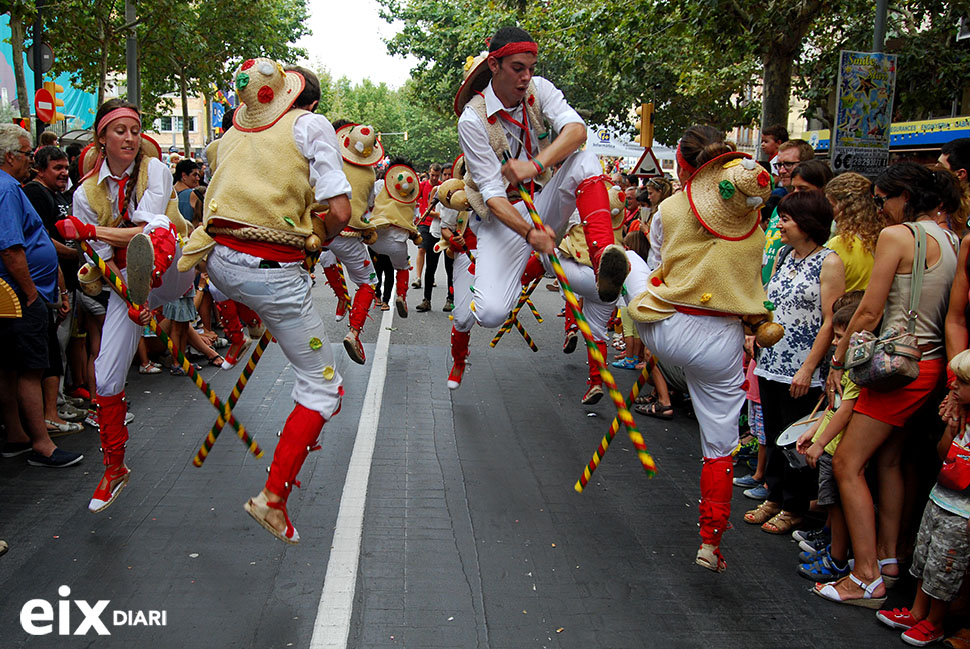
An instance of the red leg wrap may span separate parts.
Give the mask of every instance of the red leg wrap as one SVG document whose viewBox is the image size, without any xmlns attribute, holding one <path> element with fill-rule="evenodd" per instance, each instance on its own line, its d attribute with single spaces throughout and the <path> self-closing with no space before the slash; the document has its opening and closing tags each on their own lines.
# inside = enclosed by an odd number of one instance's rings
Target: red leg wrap
<svg viewBox="0 0 970 649">
<path fill-rule="evenodd" d="M 344 299 L 343 288 L 339 268 L 337 265 L 330 265 L 323 268 L 327 282 L 333 291 L 338 300 Z"/>
<path fill-rule="evenodd" d="M 220 302 L 214 303 L 220 318 L 226 338 L 233 344 L 243 344 L 244 338 L 236 304 L 233 300 L 225 300 Z"/>
<path fill-rule="evenodd" d="M 319 435 L 326 420 L 317 412 L 297 404 L 286 422 L 276 449 L 265 486 L 268 491 L 286 500 L 296 481 L 296 477 L 310 451 L 315 449 Z"/>
<path fill-rule="evenodd" d="M 700 481 L 701 497 L 699 521 L 700 525 L 700 535 L 704 543 L 716 546 L 720 545 L 721 538 L 727 526 L 730 513 L 731 498 L 733 493 L 733 458 L 729 456 L 715 458 L 704 458 Z"/>
<path fill-rule="evenodd" d="M 407 293 L 409 284 L 409 271 L 406 269 L 396 270 L 396 293 L 398 296 L 405 297 Z"/>
<path fill-rule="evenodd" d="M 355 295 L 349 319 L 349 324 L 351 328 L 361 331 L 375 295 L 375 287 L 369 284 L 365 284 L 359 287 Z"/>
<path fill-rule="evenodd" d="M 470 332 L 460 332 L 453 326 L 451 334 L 451 351 L 454 362 L 464 364 L 466 358 L 468 354 L 468 347 L 470 339 Z"/>
<path fill-rule="evenodd" d="M 575 316 L 571 308 L 567 305 L 564 318 L 565 333 L 579 329 L 576 321 Z"/>
<path fill-rule="evenodd" d="M 592 177 L 584 180 L 577 186 L 577 208 L 581 219 L 590 256 L 594 270 L 598 268 L 599 257 L 605 247 L 614 243 L 614 235 L 611 218 L 608 193 L 602 177 Z"/>
<path fill-rule="evenodd" d="M 101 445 L 104 456 L 104 465 L 109 466 L 119 465 L 124 462 L 125 452 L 125 446 L 128 439 L 128 431 L 125 423 L 126 407 L 125 392 L 107 397 L 99 395 L 95 398 L 98 409 L 98 420 Z"/>
<path fill-rule="evenodd" d="M 526 286 L 530 284 L 536 279 L 540 278 L 545 274 L 545 270 L 538 256 L 533 254 L 529 259 L 529 260 L 521 279 L 522 286 Z"/>
<path fill-rule="evenodd" d="M 587 351 L 589 370 L 589 385 L 602 385 L 602 380 L 599 367 L 594 360 L 587 344 Z M 607 346 L 605 341 L 596 341 L 596 346 L 604 360 L 607 358 Z"/>
<path fill-rule="evenodd" d="M 154 253 L 154 269 L 152 275 L 151 287 L 156 288 L 162 284 L 162 277 L 173 262 L 176 249 L 176 243 L 174 225 L 168 228 L 156 227 L 149 235 L 152 242 Z"/>
<path fill-rule="evenodd" d="M 470 338 L 470 332 L 461 332 L 456 330 L 453 325 L 451 336 L 451 351 L 453 359 L 453 365 L 448 378 L 448 384 L 450 389 L 456 389 L 461 383 L 464 370 L 466 366 L 466 360 L 468 353 L 468 346 Z"/>
<path fill-rule="evenodd" d="M 257 314 L 245 305 L 239 302 L 235 302 L 240 321 L 244 324 L 251 327 L 257 327 L 261 326 L 261 320 Z"/>
</svg>

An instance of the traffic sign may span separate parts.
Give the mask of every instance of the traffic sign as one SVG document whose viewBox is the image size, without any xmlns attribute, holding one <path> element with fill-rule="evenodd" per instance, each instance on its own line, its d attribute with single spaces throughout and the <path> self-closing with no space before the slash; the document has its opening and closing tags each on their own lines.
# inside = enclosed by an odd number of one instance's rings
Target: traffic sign
<svg viewBox="0 0 970 649">
<path fill-rule="evenodd" d="M 41 43 L 41 58 L 42 56 L 41 74 L 46 73 L 51 69 L 54 59 L 54 54 L 51 47 L 48 43 Z M 28 66 L 33 72 L 34 68 L 34 53 L 33 44 L 26 49 L 26 57 Z"/>
<path fill-rule="evenodd" d="M 36 113 L 38 120 L 49 124 L 55 115 L 54 99 L 52 95 L 48 90 L 41 88 L 36 91 L 34 103 Z"/>
</svg>

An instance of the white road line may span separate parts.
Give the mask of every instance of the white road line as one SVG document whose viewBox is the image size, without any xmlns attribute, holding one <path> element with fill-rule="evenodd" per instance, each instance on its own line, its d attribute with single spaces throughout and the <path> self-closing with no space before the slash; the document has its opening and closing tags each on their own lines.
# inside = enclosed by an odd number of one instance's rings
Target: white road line
<svg viewBox="0 0 970 649">
<path fill-rule="evenodd" d="M 349 465 L 339 508 L 323 591 L 320 599 L 309 648 L 314 649 L 346 648 L 348 641 L 354 600 L 367 489 L 380 415 L 387 368 L 390 332 L 394 311 L 384 312 L 375 351 L 371 363 L 371 372 L 360 416 L 356 439 Z"/>
</svg>

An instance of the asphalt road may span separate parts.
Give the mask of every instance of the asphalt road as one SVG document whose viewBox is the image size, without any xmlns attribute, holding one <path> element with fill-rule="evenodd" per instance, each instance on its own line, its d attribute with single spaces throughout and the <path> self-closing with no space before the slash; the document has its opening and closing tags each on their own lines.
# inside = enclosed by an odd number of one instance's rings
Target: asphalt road
<svg viewBox="0 0 970 649">
<path fill-rule="evenodd" d="M 128 389 L 135 415 L 128 451 L 132 482 L 111 509 L 94 516 L 85 507 L 101 473 L 97 434 L 91 430 L 57 440 L 64 448 L 85 452 L 83 463 L 60 471 L 28 467 L 22 457 L 0 461 L 0 535 L 12 548 L 0 561 L 0 649 L 29 647 L 298 648 L 333 646 L 361 648 L 706 647 L 885 647 L 900 642 L 865 609 L 838 607 L 809 594 L 810 583 L 795 574 L 797 544 L 744 524 L 741 514 L 754 503 L 735 493 L 732 530 L 723 539 L 728 572 L 717 575 L 694 565 L 700 457 L 696 423 L 681 412 L 670 422 L 636 417 L 660 472 L 648 480 L 623 433 L 618 434 L 588 488 L 581 495 L 572 489 L 615 411 L 608 398 L 589 408 L 578 403 L 585 389 L 585 355 L 561 353 L 561 300 L 542 286 L 534 296 L 543 324 L 527 313 L 521 319 L 541 349 L 533 354 L 514 330 L 490 350 L 491 331 L 473 331 L 471 366 L 459 392 L 447 390 L 449 321 L 442 312 L 444 277 L 442 268 L 433 312 L 417 314 L 418 291 L 411 290 L 409 319 L 373 310 L 364 335 L 368 364 L 351 364 L 339 343 L 347 325 L 334 323 L 329 330 L 347 390 L 342 412 L 325 428 L 321 452 L 310 454 L 288 508 L 303 540 L 296 548 L 277 542 L 251 520 L 241 505 L 261 487 L 278 431 L 291 408 L 292 374 L 277 347 L 270 346 L 234 412 L 268 451 L 257 461 L 230 432 L 223 433 L 202 469 L 190 462 L 217 413 L 189 380 L 131 373 Z M 238 374 L 207 367 L 203 374 L 221 396 L 228 393 Z M 321 280 L 313 292 L 328 322 L 335 302 Z M 37 615 L 31 625 L 49 625 L 49 635 L 28 635 L 21 620 L 25 608 Z M 913 586 L 903 581 L 887 604 L 908 606 Z M 615 370 L 624 391 L 634 382 L 636 372 Z M 362 438 L 369 426 L 374 430 L 369 458 Z M 107 636 L 85 622 L 92 615 L 104 623 Z M 385 332 L 386 360 L 375 343 Z M 373 375 L 379 362 L 387 377 Z M 351 457 L 369 459 L 352 467 Z M 363 519 L 351 515 L 356 502 Z"/>
</svg>

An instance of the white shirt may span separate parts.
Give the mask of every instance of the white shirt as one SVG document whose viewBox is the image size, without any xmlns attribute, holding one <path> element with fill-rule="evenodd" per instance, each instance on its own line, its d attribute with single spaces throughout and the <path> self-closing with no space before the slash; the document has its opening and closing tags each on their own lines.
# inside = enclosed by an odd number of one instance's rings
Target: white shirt
<svg viewBox="0 0 970 649">
<path fill-rule="evenodd" d="M 501 162 L 490 146 L 486 126 L 474 110 L 466 106 L 458 122 L 458 132 L 460 145 L 464 154 L 467 167 L 479 189 L 485 202 L 492 198 L 506 195 L 506 183 L 501 174 Z M 532 79 L 543 115 L 557 134 L 569 123 L 585 124 L 577 112 L 568 105 L 561 91 L 546 79 L 536 76 Z M 484 92 L 486 115 L 490 117 L 505 109 L 511 117 L 521 123 L 523 108 L 521 104 L 512 109 L 505 108 L 494 92 L 490 81 Z M 529 160 L 524 144 L 524 137 L 520 128 L 501 118 L 496 117 L 505 130 L 510 152 L 518 151 L 518 159 Z M 528 124 L 533 152 L 538 153 L 538 135 L 535 124 Z"/>
<path fill-rule="evenodd" d="M 132 199 L 136 205 L 129 213 L 129 218 L 132 223 L 143 225 L 148 223 L 156 216 L 165 215 L 168 203 L 172 195 L 173 177 L 167 165 L 155 158 L 148 158 L 148 181 L 146 190 L 140 200 Z M 95 225 L 99 224 L 98 216 L 91 207 L 86 196 L 84 184 L 82 182 L 73 195 L 73 215 L 83 222 Z M 114 216 L 118 216 L 118 190 L 121 177 L 113 175 L 108 166 L 107 160 L 104 160 L 98 173 L 98 183 L 106 182 L 107 192 Z M 101 258 L 107 260 L 113 258 L 113 248 L 109 244 L 92 239 L 91 244 Z M 132 172 L 134 165 L 133 161 L 121 175 L 126 176 Z"/>
<path fill-rule="evenodd" d="M 351 198 L 351 186 L 343 171 L 343 162 L 341 157 L 335 132 L 329 120 L 324 115 L 309 113 L 296 118 L 293 128 L 293 135 L 298 151 L 310 162 L 310 183 L 314 188 L 316 201 L 322 202 L 332 197 L 344 194 Z"/>
</svg>

